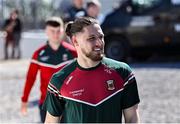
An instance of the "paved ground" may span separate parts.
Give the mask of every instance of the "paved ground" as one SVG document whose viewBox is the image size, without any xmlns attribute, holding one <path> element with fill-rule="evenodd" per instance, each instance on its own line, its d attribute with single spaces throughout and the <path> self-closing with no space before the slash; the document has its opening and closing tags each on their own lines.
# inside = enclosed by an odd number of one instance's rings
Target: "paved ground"
<svg viewBox="0 0 180 124">
<path fill-rule="evenodd" d="M 152 122 L 156 123 L 161 122 L 180 122 L 180 66 L 180 62 L 170 62 L 158 63 L 152 62 L 154 63 L 148 62 L 150 63 L 143 63 L 131 64 L 137 79 L 141 101 L 140 106 L 140 114 L 142 122 Z M 28 35 L 22 40 L 23 60 L 12 60 L 6 61 L 0 60 L 0 123 L 5 122 L 9 123 L 10 122 L 21 122 L 19 123 L 28 122 L 39 122 L 39 115 L 38 110 L 37 101 L 39 97 L 39 90 L 38 78 L 36 84 L 32 91 L 29 99 L 30 101 L 28 115 L 24 117 L 20 114 L 20 99 L 22 91 L 24 85 L 25 77 L 29 62 L 29 59 L 32 53 L 32 51 L 36 49 L 39 45 L 44 43 L 43 34 L 39 34 L 41 35 L 36 35 L 36 38 L 26 38 L 31 35 Z M 2 41 L 0 38 L 0 58 L 1 60 L 3 55 L 2 52 Z"/>
</svg>

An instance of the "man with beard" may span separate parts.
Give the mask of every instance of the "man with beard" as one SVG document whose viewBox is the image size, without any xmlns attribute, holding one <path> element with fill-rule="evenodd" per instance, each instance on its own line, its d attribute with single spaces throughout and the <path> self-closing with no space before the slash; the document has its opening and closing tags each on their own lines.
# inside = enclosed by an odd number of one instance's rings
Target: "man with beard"
<svg viewBox="0 0 180 124">
<path fill-rule="evenodd" d="M 99 25 L 95 19 L 88 17 L 77 18 L 74 22 L 69 22 L 66 29 L 66 33 L 71 39 L 76 49 L 78 54 L 78 58 L 74 61 L 55 74 L 53 76 L 48 86 L 48 92 L 44 103 L 43 108 L 47 110 L 46 123 L 55 123 L 59 122 L 62 116 L 65 123 L 91 123 L 89 122 L 103 123 L 107 122 L 111 123 L 115 123 L 122 122 L 122 113 L 124 116 L 125 122 L 130 123 L 128 122 L 139 123 L 138 104 L 140 102 L 137 88 L 137 84 L 133 73 L 130 68 L 127 64 L 110 59 L 103 56 L 104 52 L 104 35 Z"/>
</svg>

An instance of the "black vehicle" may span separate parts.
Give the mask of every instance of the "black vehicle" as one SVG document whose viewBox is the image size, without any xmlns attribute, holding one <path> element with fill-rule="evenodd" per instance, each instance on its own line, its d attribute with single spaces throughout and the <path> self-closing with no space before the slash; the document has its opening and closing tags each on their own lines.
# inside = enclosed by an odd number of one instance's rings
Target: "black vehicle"
<svg viewBox="0 0 180 124">
<path fill-rule="evenodd" d="M 162 55 L 180 53 L 180 0 L 121 0 L 120 6 L 107 15 L 104 21 L 101 26 L 105 34 L 105 43 L 106 41 L 105 50 L 106 56 L 118 60 L 124 61 L 130 56 L 141 60 L 145 60 L 153 54 L 164 54 Z"/>
</svg>

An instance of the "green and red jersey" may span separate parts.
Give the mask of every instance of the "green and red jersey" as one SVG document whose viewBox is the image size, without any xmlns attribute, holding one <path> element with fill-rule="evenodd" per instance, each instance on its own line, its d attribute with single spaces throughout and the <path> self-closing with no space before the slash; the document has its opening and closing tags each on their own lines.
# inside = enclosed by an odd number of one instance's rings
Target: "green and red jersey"
<svg viewBox="0 0 180 124">
<path fill-rule="evenodd" d="M 33 55 L 31 61 L 28 71 L 25 84 L 24 89 L 23 95 L 21 99 L 23 102 L 27 102 L 32 87 L 35 81 L 36 77 L 38 71 L 40 71 L 40 87 L 41 95 L 40 99 L 39 104 L 41 104 L 44 102 L 47 90 L 48 82 L 49 84 L 50 79 L 54 73 L 58 71 L 67 64 L 71 62 L 73 58 L 77 56 L 77 54 L 75 48 L 70 44 L 64 41 L 62 41 L 60 47 L 59 46 L 58 50 L 53 50 L 48 43 L 36 50 Z"/>
<path fill-rule="evenodd" d="M 71 123 L 73 122 L 80 123 L 99 122 L 97 123 L 110 122 L 121 122 L 122 110 L 131 107 L 140 102 L 138 93 L 136 80 L 130 68 L 127 64 L 110 59 L 106 58 L 102 58 L 104 59 L 96 67 L 88 68 L 83 68 L 78 64 L 76 60 L 75 60 L 70 64 L 65 67 L 60 71 L 54 74 L 48 86 L 48 90 L 46 99 L 44 103 L 43 108 L 47 110 L 51 115 L 56 116 L 63 116 L 64 122 Z"/>
</svg>

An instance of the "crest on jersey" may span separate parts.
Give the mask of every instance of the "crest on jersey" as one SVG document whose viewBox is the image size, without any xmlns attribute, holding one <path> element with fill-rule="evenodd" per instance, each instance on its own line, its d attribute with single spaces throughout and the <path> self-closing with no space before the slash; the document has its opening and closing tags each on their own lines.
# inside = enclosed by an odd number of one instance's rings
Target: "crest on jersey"
<svg viewBox="0 0 180 124">
<path fill-rule="evenodd" d="M 114 84 L 114 80 L 110 80 L 106 81 L 108 89 L 109 90 L 114 90 L 115 88 Z"/>
</svg>

